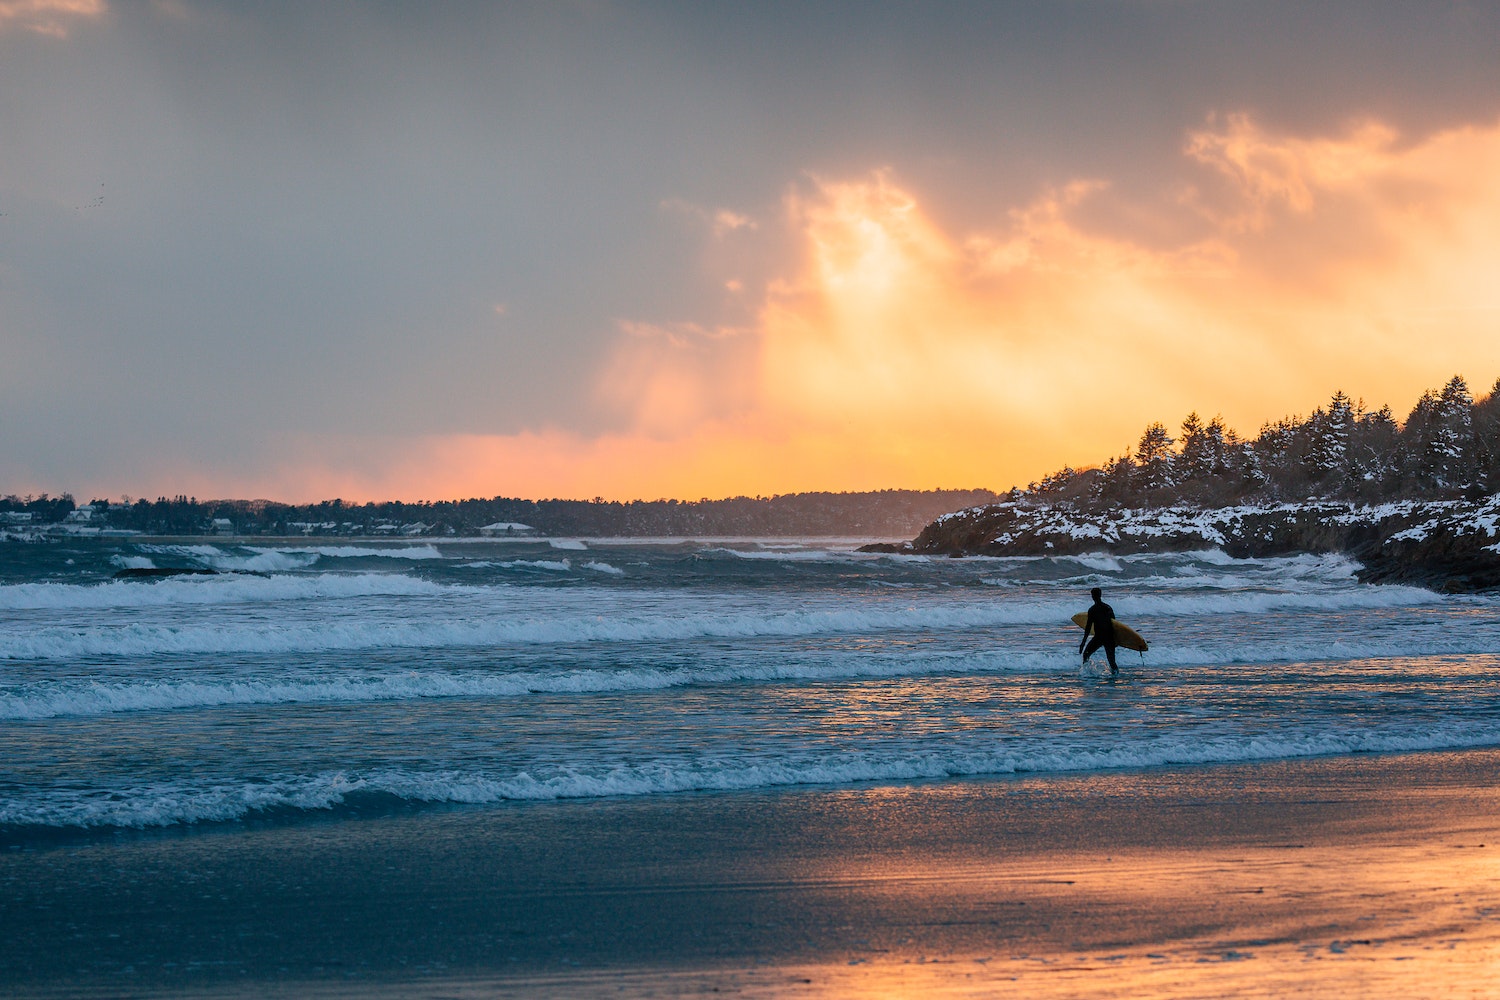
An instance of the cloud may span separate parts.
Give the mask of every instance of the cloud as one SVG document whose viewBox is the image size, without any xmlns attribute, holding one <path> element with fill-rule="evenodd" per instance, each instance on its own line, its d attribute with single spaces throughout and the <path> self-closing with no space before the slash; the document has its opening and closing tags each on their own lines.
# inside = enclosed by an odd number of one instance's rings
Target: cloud
<svg viewBox="0 0 1500 1000">
<path fill-rule="evenodd" d="M 892 169 L 843 178 L 809 176 L 787 190 L 779 222 L 795 251 L 776 260 L 750 322 L 739 326 L 622 321 L 615 350 L 598 360 L 587 386 L 614 430 L 596 435 L 551 425 L 512 435 L 435 436 L 367 444 L 312 437 L 286 449 L 287 463 L 268 478 L 291 498 L 336 492 L 347 497 L 468 495 L 688 497 L 819 489 L 1007 485 L 1029 481 L 1062 464 L 1096 463 L 1127 448 L 1147 422 L 1220 411 L 1240 431 L 1316 404 L 1335 388 L 1400 408 L 1456 371 L 1487 387 L 1500 366 L 1500 122 L 1410 138 L 1375 120 L 1326 136 L 1283 135 L 1239 114 L 1187 133 L 1181 175 L 1165 179 L 1157 203 L 1124 205 L 1118 216 L 1170 221 L 1141 228 L 1191 233 L 1171 244 L 1091 223 L 1091 210 L 1123 198 L 1103 179 L 1068 181 L 969 231 L 943 225 Z"/>
<path fill-rule="evenodd" d="M 689 323 L 662 325 L 626 321 L 620 324 L 623 337 L 597 383 L 596 398 L 633 431 L 655 440 L 679 439 L 692 428 L 737 416 L 757 406 L 757 362 L 758 340 L 753 330 L 728 327 L 711 328 Z"/>
<path fill-rule="evenodd" d="M 80 20 L 98 18 L 106 14 L 107 8 L 103 0 L 0 0 L 0 33 L 10 30 L 26 30 L 63 39 Z"/>
<path fill-rule="evenodd" d="M 1186 155 L 1221 172 L 1237 186 L 1243 206 L 1240 212 L 1217 220 L 1226 230 L 1264 230 L 1274 206 L 1282 205 L 1296 213 L 1311 213 L 1324 193 L 1354 188 L 1390 169 L 1397 131 L 1377 121 L 1361 122 L 1342 137 L 1320 137 L 1309 139 L 1268 135 L 1246 114 L 1229 115 L 1222 130 L 1210 128 L 1191 133 L 1184 149 Z"/>
<path fill-rule="evenodd" d="M 662 200 L 660 208 L 681 213 L 697 220 L 706 225 L 715 237 L 721 237 L 737 231 L 753 231 L 759 228 L 759 224 L 752 216 L 727 208 L 710 209 L 681 199 Z"/>
</svg>

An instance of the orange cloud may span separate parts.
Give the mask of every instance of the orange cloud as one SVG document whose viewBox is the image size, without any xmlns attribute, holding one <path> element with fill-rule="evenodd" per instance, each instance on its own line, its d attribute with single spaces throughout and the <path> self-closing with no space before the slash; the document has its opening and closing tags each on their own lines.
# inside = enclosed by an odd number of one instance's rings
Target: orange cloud
<svg viewBox="0 0 1500 1000">
<path fill-rule="evenodd" d="M 27 30 L 63 39 L 79 19 L 101 17 L 107 10 L 104 0 L 0 0 L 0 32 L 12 29 Z"/>
<path fill-rule="evenodd" d="M 1392 129 L 1376 121 L 1363 122 L 1342 138 L 1269 137 L 1247 115 L 1230 115 L 1223 130 L 1203 130 L 1191 134 L 1184 153 L 1228 176 L 1238 186 L 1245 213 L 1219 220 L 1229 230 L 1266 228 L 1270 207 L 1281 202 L 1294 212 L 1311 213 L 1324 193 L 1361 187 L 1389 169 L 1388 157 L 1399 135 Z"/>
<path fill-rule="evenodd" d="M 707 328 L 690 322 L 668 326 L 627 322 L 620 324 L 624 337 L 597 385 L 596 396 L 617 418 L 622 418 L 635 432 L 656 440 L 677 440 L 701 426 L 737 416 L 756 407 L 758 341 L 753 330 L 730 328 Z"/>
<path fill-rule="evenodd" d="M 783 262 L 749 326 L 740 328 L 622 323 L 619 347 L 598 372 L 594 404 L 615 417 L 617 431 L 590 437 L 554 427 L 520 435 L 447 437 L 387 448 L 380 462 L 331 474 L 315 488 L 355 497 L 513 494 L 530 496 L 689 497 L 815 489 L 1007 485 L 1026 482 L 1060 465 L 1098 462 L 1128 447 L 1146 422 L 1219 411 L 1241 431 L 1316 404 L 1335 388 L 1400 408 L 1457 371 L 1486 388 L 1500 364 L 1500 124 L 1449 130 L 1410 143 L 1380 122 L 1360 123 L 1339 136 L 1309 138 L 1272 133 L 1242 115 L 1190 133 L 1183 163 L 1197 182 L 1181 197 L 1139 210 L 1207 221 L 1207 233 L 1170 249 L 1092 230 L 1079 220 L 1091 200 L 1115 197 L 1105 182 L 1077 181 L 1044 193 L 994 224 L 956 233 L 942 228 L 888 170 L 853 179 L 812 178 L 785 198 L 784 221 L 794 236 L 798 259 Z M 288 495 L 309 495 L 292 468 L 288 468 Z"/>
</svg>

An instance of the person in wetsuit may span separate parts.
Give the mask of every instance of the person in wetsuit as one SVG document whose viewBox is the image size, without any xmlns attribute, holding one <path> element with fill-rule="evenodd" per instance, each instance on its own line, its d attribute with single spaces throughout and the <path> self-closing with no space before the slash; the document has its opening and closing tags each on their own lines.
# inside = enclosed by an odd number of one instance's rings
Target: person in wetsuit
<svg viewBox="0 0 1500 1000">
<path fill-rule="evenodd" d="M 1092 588 L 1091 594 L 1094 603 L 1089 607 L 1084 628 L 1085 634 L 1079 648 L 1085 665 L 1093 653 L 1103 646 L 1112 675 L 1119 674 L 1115 656 L 1116 644 L 1114 625 L 1114 613 L 1112 607 L 1102 601 L 1102 592 L 1100 588 Z"/>
</svg>

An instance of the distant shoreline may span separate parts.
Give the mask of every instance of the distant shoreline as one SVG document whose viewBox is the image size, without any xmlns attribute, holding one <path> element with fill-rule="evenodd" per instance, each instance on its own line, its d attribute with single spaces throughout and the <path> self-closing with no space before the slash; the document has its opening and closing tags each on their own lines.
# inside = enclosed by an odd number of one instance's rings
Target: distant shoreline
<svg viewBox="0 0 1500 1000">
<path fill-rule="evenodd" d="M 454 536 L 378 537 L 326 535 L 158 535 L 138 534 L 134 535 L 57 535 L 48 537 L 48 541 L 124 542 L 154 545 L 203 545 L 208 544 L 297 546 L 386 547 L 393 548 L 427 545 L 450 547 L 469 545 L 548 545 L 552 542 L 577 541 L 621 546 L 661 544 L 667 545 L 690 542 L 708 544 L 767 543 L 809 543 L 859 546 L 904 544 L 909 540 L 901 535 L 873 539 L 868 535 L 826 535 L 808 534 L 613 536 L 602 535 Z"/>
<path fill-rule="evenodd" d="M 527 500 L 501 497 L 430 502 L 350 504 L 338 499 L 299 505 L 257 500 L 200 500 L 184 496 L 116 503 L 100 499 L 78 506 L 72 497 L 0 497 L 0 534 L 61 535 L 129 531 L 152 536 L 224 537 L 229 536 L 388 539 L 479 537 L 817 537 L 908 538 L 940 515 L 1000 499 L 999 494 L 983 489 L 917 491 L 895 489 L 844 493 L 821 492 L 689 501 Z"/>
</svg>

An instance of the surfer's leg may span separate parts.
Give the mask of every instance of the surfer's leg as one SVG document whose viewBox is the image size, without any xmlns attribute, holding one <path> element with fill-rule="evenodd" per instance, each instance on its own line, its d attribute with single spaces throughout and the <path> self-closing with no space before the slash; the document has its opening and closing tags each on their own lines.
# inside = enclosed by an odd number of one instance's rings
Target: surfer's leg
<svg viewBox="0 0 1500 1000">
<path fill-rule="evenodd" d="M 1095 652 L 1103 645 L 1103 641 L 1097 636 L 1093 636 L 1090 640 L 1083 654 L 1083 663 L 1086 664 L 1091 656 Z"/>
<path fill-rule="evenodd" d="M 1117 646 L 1113 643 L 1103 644 L 1112 675 L 1113 674 L 1118 674 L 1115 651 Z"/>
</svg>

